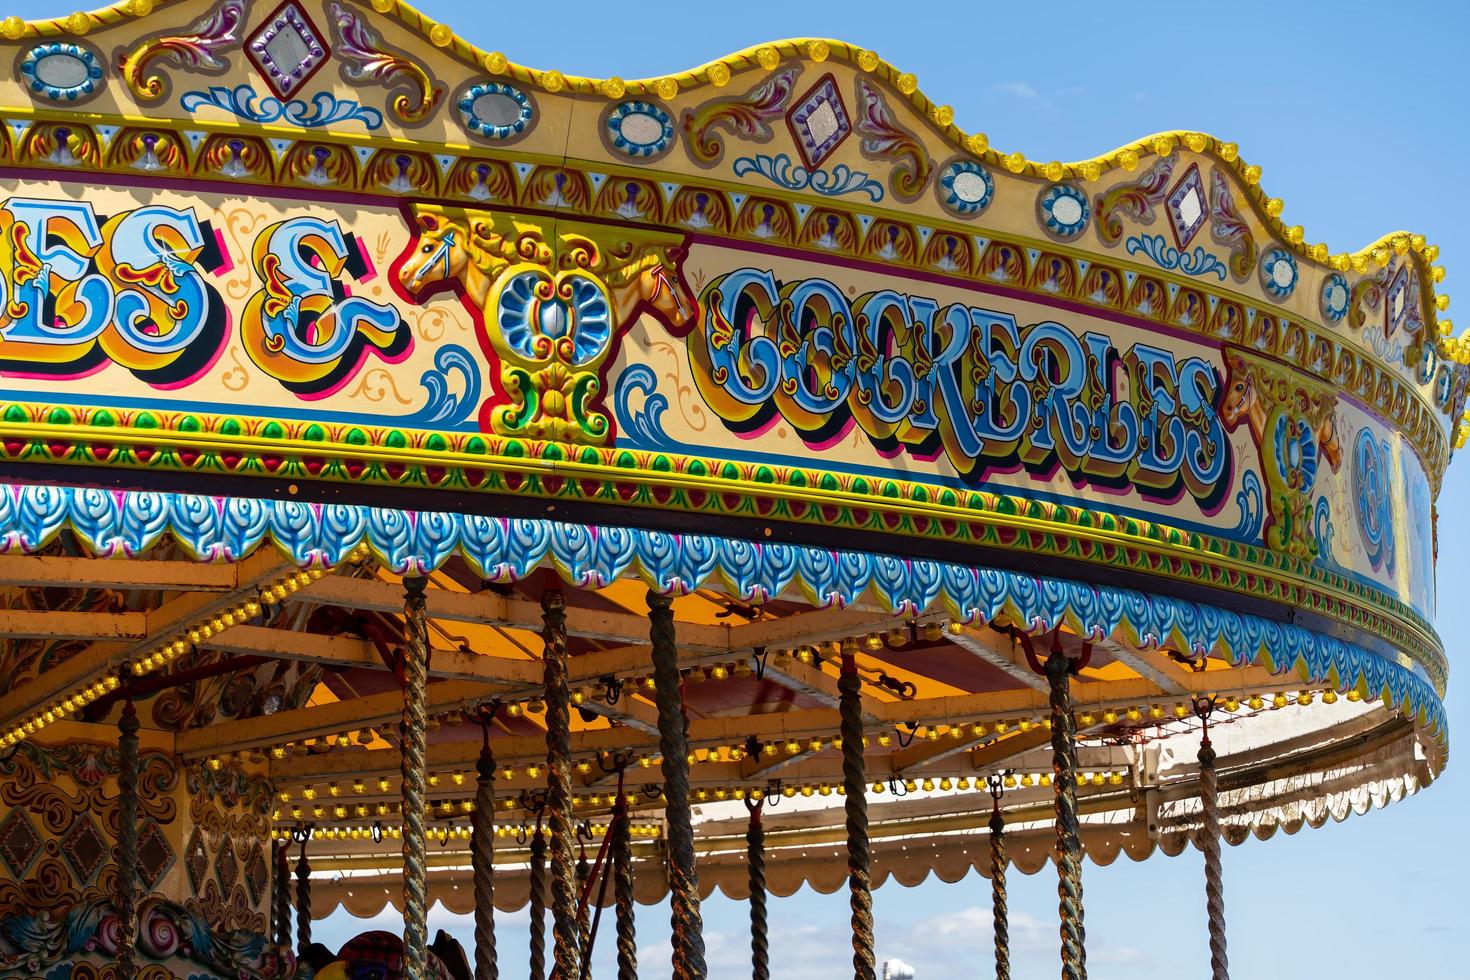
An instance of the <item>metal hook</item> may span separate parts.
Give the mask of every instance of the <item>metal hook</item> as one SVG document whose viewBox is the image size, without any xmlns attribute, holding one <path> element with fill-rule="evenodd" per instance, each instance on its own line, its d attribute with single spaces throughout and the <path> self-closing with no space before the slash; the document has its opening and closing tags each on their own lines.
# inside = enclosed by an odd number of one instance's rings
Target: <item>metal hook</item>
<svg viewBox="0 0 1470 980">
<path fill-rule="evenodd" d="M 606 689 L 606 702 L 611 706 L 615 706 L 621 698 L 625 681 L 615 676 L 610 675 L 602 679 Z"/>
<path fill-rule="evenodd" d="M 753 648 L 752 659 L 754 663 L 754 673 L 757 680 L 763 680 L 767 664 L 768 652 L 767 648 L 763 646 Z"/>
<path fill-rule="evenodd" d="M 888 783 L 890 792 L 897 798 L 901 798 L 908 795 L 907 785 L 895 777 L 890 777 Z"/>
<path fill-rule="evenodd" d="M 381 822 L 375 822 L 370 830 L 370 836 L 374 843 L 380 843 L 383 838 L 383 830 Z"/>
<path fill-rule="evenodd" d="M 912 742 L 917 733 L 918 727 L 916 722 L 901 722 L 895 724 L 895 730 L 897 734 L 900 748 L 907 748 Z"/>
</svg>

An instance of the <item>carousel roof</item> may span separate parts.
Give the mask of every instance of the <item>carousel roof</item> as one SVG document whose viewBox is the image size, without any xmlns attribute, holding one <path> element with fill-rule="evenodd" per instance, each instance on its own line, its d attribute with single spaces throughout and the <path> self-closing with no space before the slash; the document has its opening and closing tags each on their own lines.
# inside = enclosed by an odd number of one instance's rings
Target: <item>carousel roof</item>
<svg viewBox="0 0 1470 980">
<path fill-rule="evenodd" d="M 1041 162 L 993 148 L 873 51 L 822 39 L 777 41 L 657 79 L 593 79 L 519 66 L 397 2 L 134 0 L 45 22 L 0 21 L 18 71 L 0 82 L 4 321 L 0 328 L 0 672 L 0 745 L 28 753 L 52 738 L 93 739 L 131 694 L 152 737 L 187 761 L 198 780 L 244 794 L 280 833 L 311 823 L 323 904 L 376 913 L 396 889 L 404 577 L 428 576 L 434 896 L 456 911 L 470 906 L 466 833 L 481 745 L 495 752 L 506 909 L 525 901 L 526 827 L 535 823 L 546 755 L 539 598 L 552 587 L 567 593 L 577 817 L 605 825 L 624 765 L 641 860 L 658 863 L 663 829 L 646 592 L 674 595 L 703 888 L 743 895 L 745 799 L 766 798 L 771 890 L 835 889 L 844 878 L 836 665 L 850 654 L 860 673 L 876 880 L 951 879 L 985 863 L 974 842 L 1001 790 L 1017 866 L 1034 871 L 1050 854 L 1048 689 L 1035 658 L 1056 645 L 1075 658 L 1084 846 L 1097 862 L 1182 849 L 1199 821 L 1196 698 L 1213 698 L 1226 839 L 1338 819 L 1425 786 L 1445 765 L 1447 660 L 1434 627 L 1434 500 L 1462 427 L 1470 346 L 1451 336 L 1435 246 L 1403 231 L 1337 254 L 1291 224 L 1236 145 L 1192 130 L 1154 134 L 1087 161 Z M 640 899 L 659 898 L 664 878 L 643 874 Z"/>
</svg>

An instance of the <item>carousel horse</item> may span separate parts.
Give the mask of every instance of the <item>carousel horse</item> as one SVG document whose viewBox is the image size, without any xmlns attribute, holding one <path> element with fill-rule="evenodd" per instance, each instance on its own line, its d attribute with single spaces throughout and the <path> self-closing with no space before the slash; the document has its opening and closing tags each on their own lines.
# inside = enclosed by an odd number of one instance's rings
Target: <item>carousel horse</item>
<svg viewBox="0 0 1470 980">
<path fill-rule="evenodd" d="M 1261 396 L 1259 384 L 1250 366 L 1242 359 L 1233 356 L 1228 359 L 1229 368 L 1227 393 L 1221 407 L 1221 420 L 1226 429 L 1233 431 L 1242 421 L 1246 422 L 1256 445 L 1265 451 L 1267 437 L 1268 417 L 1273 410 Z M 1342 449 L 1335 416 L 1329 398 L 1312 398 L 1308 421 L 1318 450 L 1334 472 L 1339 471 L 1342 458 Z"/>
<path fill-rule="evenodd" d="M 499 275 L 510 265 L 534 259 L 549 262 L 552 253 L 536 232 L 488 212 L 421 204 L 414 209 L 417 228 L 416 245 L 398 270 L 399 285 L 416 296 L 440 283 L 457 282 L 467 303 L 487 321 L 486 306 Z M 684 250 L 672 241 L 650 238 L 644 240 L 622 239 L 599 246 L 577 232 L 564 233 L 566 252 L 580 256 L 575 263 L 569 254 L 562 254 L 559 264 L 566 270 L 582 267 L 605 284 L 620 327 L 646 309 L 677 331 L 685 327 L 697 313 L 697 303 L 676 270 Z M 594 256 L 584 267 L 583 256 Z"/>
</svg>

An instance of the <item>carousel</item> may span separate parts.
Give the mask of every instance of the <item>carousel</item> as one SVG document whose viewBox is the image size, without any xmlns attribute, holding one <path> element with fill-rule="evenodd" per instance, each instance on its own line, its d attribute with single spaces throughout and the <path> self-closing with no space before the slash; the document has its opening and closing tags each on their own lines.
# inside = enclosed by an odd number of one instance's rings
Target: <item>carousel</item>
<svg viewBox="0 0 1470 980">
<path fill-rule="evenodd" d="M 766 927 L 768 895 L 850 891 L 852 952 L 834 952 L 830 976 L 876 976 L 871 890 L 940 879 L 993 895 L 996 977 L 1008 977 L 1006 874 L 1056 874 L 1061 977 L 1085 978 L 1084 866 L 1202 850 L 1211 976 L 1227 977 L 1222 847 L 1347 817 L 1416 793 L 1446 764 L 1446 659 L 1435 629 L 1435 496 L 1462 429 L 1470 346 L 1451 336 L 1435 246 L 1400 232 L 1348 253 L 1308 240 L 1234 144 L 1197 132 L 1163 132 L 1078 163 L 1040 162 L 992 147 L 873 51 L 824 39 L 771 42 L 667 77 L 590 79 L 521 66 L 394 0 L 130 0 L 48 21 L 0 20 L 0 496 L 0 974 L 37 980 L 589 978 L 592 950 L 615 948 L 618 978 L 638 976 L 637 915 L 668 898 L 676 980 L 707 977 L 700 904 L 713 890 L 749 903 L 752 977 L 781 975 Z M 312 923 L 338 910 L 369 917 L 392 906 L 404 925 L 330 949 L 312 941 Z M 472 949 L 426 929 L 432 904 L 474 916 Z M 531 945 L 496 943 L 495 916 L 530 906 Z"/>
</svg>

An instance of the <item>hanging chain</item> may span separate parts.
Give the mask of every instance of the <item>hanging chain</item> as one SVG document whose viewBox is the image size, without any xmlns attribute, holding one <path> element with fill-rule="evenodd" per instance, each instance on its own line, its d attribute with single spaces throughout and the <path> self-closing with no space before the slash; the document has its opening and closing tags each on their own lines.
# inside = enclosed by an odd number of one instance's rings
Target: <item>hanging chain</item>
<svg viewBox="0 0 1470 980">
<path fill-rule="evenodd" d="M 1212 980 L 1228 980 L 1228 966 L 1224 910 L 1220 827 L 1217 794 L 1216 754 L 1209 737 L 1209 719 L 1216 706 L 1215 698 L 1194 698 L 1193 707 L 1202 724 L 1202 735 L 1199 753 L 1202 823 L 1199 844 L 1204 856 L 1209 940 L 1211 960 Z"/>
</svg>

